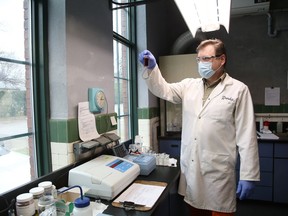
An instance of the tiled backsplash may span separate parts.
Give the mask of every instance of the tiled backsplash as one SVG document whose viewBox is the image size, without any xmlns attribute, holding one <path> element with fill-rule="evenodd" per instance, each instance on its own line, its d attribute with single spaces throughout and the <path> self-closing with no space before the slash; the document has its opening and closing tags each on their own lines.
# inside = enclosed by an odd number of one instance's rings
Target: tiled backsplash
<svg viewBox="0 0 288 216">
<path fill-rule="evenodd" d="M 151 119 L 155 117 L 159 117 L 159 108 L 155 107 L 151 107 L 153 108 L 138 108 L 138 119 Z"/>
<path fill-rule="evenodd" d="M 288 104 L 282 104 L 279 106 L 274 106 L 258 105 L 254 105 L 254 109 L 256 120 L 256 126 L 258 131 L 259 129 L 259 123 L 261 118 L 264 121 L 269 121 L 270 123 L 269 128 L 272 132 L 276 132 L 277 124 L 277 122 L 281 122 L 283 126 L 282 125 L 283 131 L 281 132 L 285 133 L 287 132 L 288 126 Z"/>
<path fill-rule="evenodd" d="M 70 164 L 75 162 L 75 156 L 73 150 L 73 143 L 80 141 L 78 126 L 78 119 L 51 119 L 50 122 L 51 149 L 52 157 L 52 170 L 56 170 Z M 95 115 L 96 127 L 99 134 L 117 130 L 117 125 L 112 125 L 110 118 L 114 116 L 117 122 L 117 113 L 110 113 L 108 114 L 103 114 Z"/>
<path fill-rule="evenodd" d="M 158 152 L 158 137 L 159 117 L 159 108 L 155 107 L 150 107 L 152 108 L 138 108 L 138 127 L 139 129 L 138 134 L 143 137 L 143 144 L 145 147 L 155 151 Z"/>
<path fill-rule="evenodd" d="M 288 104 L 282 104 L 279 106 L 268 106 L 261 104 L 255 104 L 254 107 L 254 112 L 257 113 L 288 113 Z"/>
<path fill-rule="evenodd" d="M 80 139 L 79 137 L 78 122 L 77 118 L 73 119 L 51 119 L 50 122 L 50 130 L 51 142 L 59 142 L 68 143 L 77 141 Z M 110 113 L 108 114 L 103 114 L 95 115 L 95 118 L 97 130 L 99 134 L 100 134 L 117 129 L 117 125 L 113 126 L 111 123 L 110 116 L 114 116 L 117 121 L 117 114 L 115 113 Z"/>
</svg>

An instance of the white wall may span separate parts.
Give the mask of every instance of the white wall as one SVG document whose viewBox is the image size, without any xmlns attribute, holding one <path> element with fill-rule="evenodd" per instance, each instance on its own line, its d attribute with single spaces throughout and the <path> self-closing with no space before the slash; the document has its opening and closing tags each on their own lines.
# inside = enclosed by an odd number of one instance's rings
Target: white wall
<svg viewBox="0 0 288 216">
<path fill-rule="evenodd" d="M 113 59 L 113 37 L 112 14 L 107 0 L 68 0 L 70 1 L 49 0 L 49 64 L 51 116 L 52 119 L 73 118 L 77 117 L 77 106 L 79 102 L 88 101 L 88 87 L 95 87 L 103 88 L 106 94 L 108 100 L 109 108 L 108 112 L 114 112 L 114 82 Z"/>
</svg>

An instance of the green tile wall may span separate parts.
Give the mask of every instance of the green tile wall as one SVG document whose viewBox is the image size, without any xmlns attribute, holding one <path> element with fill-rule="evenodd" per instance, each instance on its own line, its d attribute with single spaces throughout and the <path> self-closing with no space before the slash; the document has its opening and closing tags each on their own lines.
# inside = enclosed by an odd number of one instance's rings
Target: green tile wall
<svg viewBox="0 0 288 216">
<path fill-rule="evenodd" d="M 73 119 L 51 119 L 49 123 L 50 123 L 50 134 L 51 142 L 60 142 L 67 143 L 74 142 L 80 140 L 78 128 L 78 122 L 77 118 Z M 117 125 L 113 126 L 112 125 L 110 119 L 110 117 L 114 116 L 117 122 L 117 114 L 115 113 L 108 113 L 110 114 L 105 114 L 95 115 L 95 118 L 97 130 L 99 134 L 100 134 L 111 131 L 117 129 Z"/>
<path fill-rule="evenodd" d="M 288 113 L 288 104 L 282 104 L 279 106 L 267 106 L 260 104 L 256 104 L 258 105 L 254 105 L 254 112 L 257 113 Z"/>
<path fill-rule="evenodd" d="M 155 107 L 151 107 L 153 108 L 138 108 L 138 119 L 150 119 L 156 117 L 160 116 L 159 115 L 159 108 Z"/>
<path fill-rule="evenodd" d="M 288 113 L 288 104 L 282 104 L 279 106 L 268 106 L 261 104 L 256 104 L 255 103 L 254 108 L 255 113 Z M 153 108 L 138 108 L 138 119 L 150 119 L 161 115 L 159 113 L 159 108 L 155 107 L 151 107 Z"/>
</svg>

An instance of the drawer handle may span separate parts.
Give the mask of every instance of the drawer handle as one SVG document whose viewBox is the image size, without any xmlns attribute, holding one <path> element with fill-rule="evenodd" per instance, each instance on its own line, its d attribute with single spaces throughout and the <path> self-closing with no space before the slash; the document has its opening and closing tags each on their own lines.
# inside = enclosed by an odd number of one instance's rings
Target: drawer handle
<svg viewBox="0 0 288 216">
<path fill-rule="evenodd" d="M 174 144 L 172 144 L 171 147 L 178 148 L 178 145 Z"/>
</svg>

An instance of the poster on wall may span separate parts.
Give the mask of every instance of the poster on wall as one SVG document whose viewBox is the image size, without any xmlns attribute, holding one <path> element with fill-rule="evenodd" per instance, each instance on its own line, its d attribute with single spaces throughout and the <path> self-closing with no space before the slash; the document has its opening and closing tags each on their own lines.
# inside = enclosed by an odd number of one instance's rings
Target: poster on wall
<svg viewBox="0 0 288 216">
<path fill-rule="evenodd" d="M 265 90 L 265 105 L 268 106 L 280 106 L 280 87 L 266 87 Z"/>
</svg>

